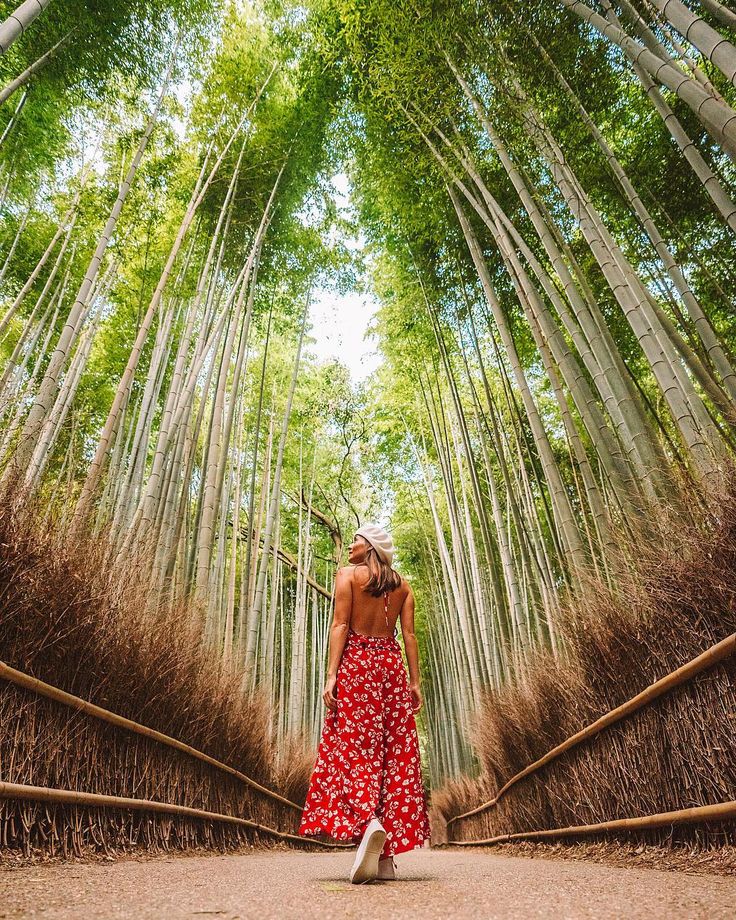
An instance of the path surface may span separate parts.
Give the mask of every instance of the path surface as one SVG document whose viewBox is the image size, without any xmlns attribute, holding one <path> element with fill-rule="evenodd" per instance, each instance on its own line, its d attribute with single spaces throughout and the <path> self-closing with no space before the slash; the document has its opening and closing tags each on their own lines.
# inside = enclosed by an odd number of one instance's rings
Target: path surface
<svg viewBox="0 0 736 920">
<path fill-rule="evenodd" d="M 260 852 L 246 855 L 200 856 L 40 866 L 18 869 L 0 869 L 0 919 L 39 918 L 46 920 L 88 920 L 95 918 L 135 918 L 139 920 L 200 920 L 204 918 L 278 920 L 341 920 L 348 917 L 357 920 L 420 920 L 549 918 L 565 920 L 618 918 L 660 920 L 732 920 L 736 914 L 736 878 L 691 875 L 647 869 L 624 869 L 577 861 L 539 860 L 499 856 L 483 850 L 424 850 L 402 855 L 400 859 L 401 878 L 395 882 L 352 887 L 345 879 L 353 860 L 351 853 Z"/>
</svg>

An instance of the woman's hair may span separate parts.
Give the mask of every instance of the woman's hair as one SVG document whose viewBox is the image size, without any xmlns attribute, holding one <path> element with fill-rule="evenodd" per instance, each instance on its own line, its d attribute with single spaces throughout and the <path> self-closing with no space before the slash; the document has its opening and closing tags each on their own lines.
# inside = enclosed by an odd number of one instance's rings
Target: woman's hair
<svg viewBox="0 0 736 920">
<path fill-rule="evenodd" d="M 368 567 L 369 577 L 362 589 L 376 598 L 383 594 L 397 589 L 402 583 L 401 575 L 379 557 L 375 549 L 366 540 L 366 554 L 364 564 Z"/>
</svg>

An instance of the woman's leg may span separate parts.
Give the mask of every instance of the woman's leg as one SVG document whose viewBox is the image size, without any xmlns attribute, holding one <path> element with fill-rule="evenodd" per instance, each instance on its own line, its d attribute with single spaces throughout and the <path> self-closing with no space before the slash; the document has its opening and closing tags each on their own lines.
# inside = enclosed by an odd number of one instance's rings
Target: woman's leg
<svg viewBox="0 0 736 920">
<path fill-rule="evenodd" d="M 428 836 L 428 822 L 421 773 L 419 747 L 407 676 L 399 654 L 393 657 L 394 666 L 386 669 L 383 690 L 383 760 L 382 783 L 378 813 L 388 835 L 380 857 L 389 857 L 421 845 Z"/>
</svg>

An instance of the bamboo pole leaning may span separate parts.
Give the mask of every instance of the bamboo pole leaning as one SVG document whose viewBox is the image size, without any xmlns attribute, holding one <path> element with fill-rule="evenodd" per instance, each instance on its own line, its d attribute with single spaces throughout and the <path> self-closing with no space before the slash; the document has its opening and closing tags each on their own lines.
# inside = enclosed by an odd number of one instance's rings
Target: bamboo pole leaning
<svg viewBox="0 0 736 920">
<path fill-rule="evenodd" d="M 11 46 L 28 28 L 32 23 L 49 5 L 52 0 L 24 0 L 0 25 L 0 54 L 5 54 Z"/>
<path fill-rule="evenodd" d="M 703 86 L 688 76 L 673 63 L 663 60 L 603 17 L 580 0 L 558 0 L 563 5 L 589 26 L 610 40 L 647 72 L 654 80 L 669 89 L 690 108 L 713 138 L 732 158 L 736 153 L 736 127 L 733 108 L 717 99 Z"/>
<path fill-rule="evenodd" d="M 732 29 L 736 29 L 736 14 L 724 6 L 716 0 L 700 0 L 700 5 L 710 12 L 716 18 L 725 25 Z"/>
<path fill-rule="evenodd" d="M 170 57 L 159 93 L 125 177 L 119 187 L 117 196 L 95 248 L 80 287 L 57 340 L 33 403 L 29 411 L 13 460 L 4 476 L 4 481 L 18 470 L 22 470 L 24 484 L 28 486 L 40 472 L 40 467 L 52 446 L 46 439 L 48 431 L 45 425 L 59 387 L 59 378 L 67 362 L 70 349 L 79 336 L 90 301 L 103 261 L 129 193 L 133 187 L 150 140 L 157 125 L 170 84 L 179 45 L 178 39 Z"/>
<path fill-rule="evenodd" d="M 511 787 L 539 770 L 569 750 L 594 737 L 606 728 L 626 718 L 671 690 L 682 685 L 736 653 L 736 633 L 733 633 L 684 665 L 666 675 L 629 700 L 605 714 L 559 744 L 537 760 L 509 779 L 499 790 L 493 798 L 469 811 L 453 817 L 447 821 L 448 827 L 453 823 L 475 815 L 495 806 Z"/>
<path fill-rule="evenodd" d="M 56 53 L 70 38 L 74 34 L 75 28 L 69 30 L 59 41 L 28 67 L 18 76 L 3 87 L 0 91 L 0 105 L 4 104 L 11 95 L 19 88 L 25 86 L 36 73 L 43 68 L 46 63 L 53 58 Z"/>
<path fill-rule="evenodd" d="M 229 151 L 241 131 L 245 130 L 249 120 L 276 69 L 274 65 L 220 151 L 214 163 L 209 169 L 209 151 L 204 161 L 159 279 L 146 311 L 139 324 L 136 340 L 130 350 L 126 367 L 118 382 L 114 398 L 102 431 L 98 440 L 94 457 L 89 467 L 72 515 L 72 526 L 74 530 L 78 529 L 86 518 L 103 475 L 103 470 L 123 406 L 127 400 L 130 388 L 151 327 L 157 314 L 178 255 L 195 216 Z M 213 334 L 218 340 L 227 313 L 224 309 Z M 172 425 L 175 429 L 184 411 L 184 405 L 180 405 L 181 414 L 176 415 Z M 242 280 L 243 271 L 235 286 Z M 205 354 L 199 358 L 204 361 Z"/>
<path fill-rule="evenodd" d="M 259 793 L 301 813 L 302 807 L 259 783 L 232 767 L 183 742 L 149 727 L 119 715 L 60 689 L 0 662 L 0 678 L 21 687 L 85 713 L 110 724 L 148 738 L 189 755 L 215 768 L 231 775 Z"/>
<path fill-rule="evenodd" d="M 725 76 L 732 84 L 736 85 L 736 47 L 722 34 L 701 17 L 688 8 L 681 0 L 649 0 L 659 12 L 675 29 Z"/>
<path fill-rule="evenodd" d="M 297 835 L 275 829 L 241 817 L 185 806 L 153 800 L 114 796 L 110 795 L 5 782 L 0 782 L 0 798 L 16 799 L 65 805 L 78 805 L 86 807 L 111 807 L 124 809 L 177 815 L 232 824 L 244 827 L 282 839 L 305 844 L 313 844 L 327 848 L 342 848 L 353 847 L 352 843 L 330 843 L 312 838 L 308 839 Z"/>
<path fill-rule="evenodd" d="M 506 834 L 480 840 L 448 841 L 448 845 L 463 846 L 487 846 L 519 840 L 532 840 L 574 836 L 591 836 L 602 832 L 621 830 L 626 831 L 649 830 L 671 826 L 708 823 L 736 818 L 736 801 L 731 801 L 638 817 L 619 819 L 591 824 L 550 829 L 528 831 Z"/>
</svg>

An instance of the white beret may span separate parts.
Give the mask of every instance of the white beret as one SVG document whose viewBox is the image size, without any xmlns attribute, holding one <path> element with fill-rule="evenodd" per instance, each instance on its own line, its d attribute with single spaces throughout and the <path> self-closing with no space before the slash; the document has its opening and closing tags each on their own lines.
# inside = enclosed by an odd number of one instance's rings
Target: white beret
<svg viewBox="0 0 736 920">
<path fill-rule="evenodd" d="M 365 538 L 373 547 L 381 559 L 390 566 L 393 560 L 394 548 L 392 540 L 390 536 L 385 530 L 375 523 L 366 523 L 356 530 L 356 534 Z"/>
</svg>

